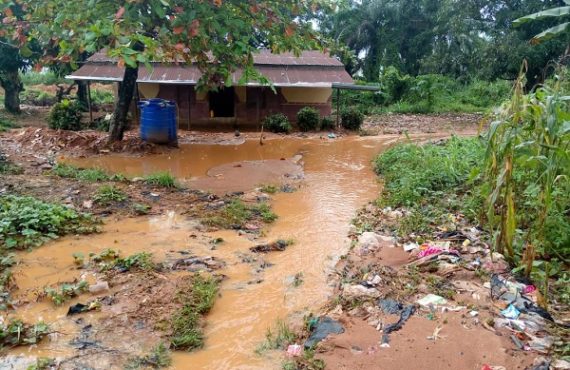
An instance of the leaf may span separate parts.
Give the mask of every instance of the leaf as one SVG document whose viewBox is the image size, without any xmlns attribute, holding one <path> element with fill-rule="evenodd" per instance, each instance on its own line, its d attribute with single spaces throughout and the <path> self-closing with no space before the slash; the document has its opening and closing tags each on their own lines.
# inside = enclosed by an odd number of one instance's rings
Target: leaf
<svg viewBox="0 0 570 370">
<path fill-rule="evenodd" d="M 552 27 L 536 35 L 531 39 L 531 43 L 533 44 L 537 44 L 543 41 L 549 40 L 550 39 L 564 32 L 569 28 L 570 24 L 570 22 L 565 22 L 565 23 Z"/>
<path fill-rule="evenodd" d="M 559 7 L 546 10 L 538 12 L 519 18 L 513 21 L 513 25 L 516 26 L 533 21 L 549 17 L 559 17 L 564 16 L 570 14 L 570 6 L 562 6 L 564 7 Z"/>
</svg>

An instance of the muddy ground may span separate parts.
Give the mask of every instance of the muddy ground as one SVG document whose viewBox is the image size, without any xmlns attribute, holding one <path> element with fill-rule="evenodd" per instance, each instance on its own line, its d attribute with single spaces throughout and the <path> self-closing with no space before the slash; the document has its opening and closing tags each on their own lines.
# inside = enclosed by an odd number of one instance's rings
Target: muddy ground
<svg viewBox="0 0 570 370">
<path fill-rule="evenodd" d="M 483 286 L 488 277 L 479 277 L 471 270 L 448 268 L 442 275 L 462 282 L 458 294 L 449 300 L 448 311 L 421 309 L 399 330 L 390 335 L 390 347 L 380 346 L 383 325 L 396 321 L 399 316 L 383 314 L 375 303 L 378 298 L 391 297 L 404 304 L 412 304 L 421 296 L 432 292 L 432 287 L 410 275 L 404 266 L 416 259 L 393 241 L 384 243 L 369 253 L 359 254 L 357 247 L 340 261 L 335 272 L 326 279 L 338 288 L 324 313 L 340 321 L 345 329 L 344 334 L 332 336 L 317 347 L 317 358 L 323 359 L 330 369 L 417 368 L 481 369 L 485 365 L 522 369 L 533 363 L 537 353 L 517 350 L 509 334 L 490 325 L 500 307 L 491 299 Z M 183 227 L 175 226 L 173 230 L 200 245 L 200 268 L 223 279 L 225 261 L 208 260 L 205 250 L 216 247 L 208 231 L 213 228 L 202 222 L 205 214 L 212 216 L 220 206 L 238 198 L 252 204 L 271 199 L 272 195 L 251 189 L 226 196 L 223 190 L 232 188 L 220 181 L 215 195 L 203 190 L 208 186 L 198 182 L 178 188 L 162 188 L 131 178 L 125 181 L 91 183 L 54 176 L 52 169 L 61 159 L 104 157 L 119 154 L 141 159 L 177 153 L 178 149 L 145 144 L 139 140 L 136 131 L 128 132 L 123 143 L 109 147 L 106 142 L 106 134 L 97 131 L 59 132 L 47 129 L 40 112 L 31 113 L 18 123 L 24 127 L 0 134 L 0 148 L 10 161 L 22 168 L 23 173 L 1 176 L 0 192 L 31 195 L 44 200 L 62 203 L 81 211 L 93 213 L 104 221 L 102 239 L 109 243 L 120 234 L 112 231 L 113 224 L 128 220 L 134 223 L 149 216 L 137 213 L 135 203 L 151 206 L 145 213 L 166 218 L 171 214 L 183 219 Z M 167 267 L 150 271 L 135 271 L 117 276 L 110 276 L 86 269 L 84 273 L 90 283 L 102 280 L 109 281 L 110 291 L 82 297 L 69 303 L 102 300 L 100 311 L 65 318 L 68 305 L 55 309 L 46 304 L 27 312 L 28 317 L 37 317 L 38 312 L 45 317 L 58 316 L 59 329 L 52 336 L 63 335 L 67 344 L 54 353 L 51 346 L 30 354 L 60 358 L 63 368 L 90 366 L 94 368 L 119 368 L 135 356 L 142 356 L 168 336 L 168 318 L 177 307 L 176 294 L 194 272 L 190 269 L 176 270 Z M 442 115 L 436 116 L 389 115 L 366 118 L 365 135 L 438 133 L 441 137 L 452 133 L 473 134 L 477 132 L 480 116 Z M 236 145 L 259 138 L 259 133 L 213 133 L 180 131 L 179 144 Z M 267 176 L 247 183 L 249 187 L 281 178 L 287 173 L 294 174 L 293 186 L 303 186 L 303 162 L 290 153 L 282 158 L 287 164 L 284 171 L 270 172 L 283 161 L 278 158 L 268 166 Z M 61 274 L 42 281 L 42 273 L 21 280 L 21 289 L 14 291 L 16 311 L 34 304 L 34 293 L 44 285 L 61 281 Z M 91 201 L 102 184 L 112 184 L 128 194 L 128 201 L 104 205 Z M 357 287 L 356 295 L 346 299 L 347 287 L 373 278 L 378 274 L 382 282 L 374 285 L 374 297 L 357 297 L 362 291 Z M 234 230 L 255 241 L 271 227 L 256 219 Z M 169 266 L 187 253 L 187 247 L 176 245 L 155 256 L 156 262 Z M 226 179 L 238 176 L 238 169 L 257 171 L 250 162 L 238 161 L 209 173 L 213 178 L 222 170 Z M 264 271 L 268 265 L 261 256 L 241 256 L 248 270 Z M 331 141 L 324 133 L 294 133 L 292 139 L 310 138 Z M 30 360 L 25 349 L 15 352 L 23 358 L 14 369 Z M 264 134 L 264 140 L 283 139 L 283 135 Z M 262 275 L 247 278 L 254 285 L 264 279 Z M 355 134 L 338 131 L 338 140 Z M 50 254 L 45 246 L 33 253 Z M 273 362 L 265 368 L 280 367 Z M 368 199 L 375 199 L 378 194 L 369 194 Z M 319 307 L 312 307 L 311 312 L 321 311 Z M 455 311 L 458 305 L 469 307 Z M 358 239 L 353 230 L 350 237 Z"/>
</svg>

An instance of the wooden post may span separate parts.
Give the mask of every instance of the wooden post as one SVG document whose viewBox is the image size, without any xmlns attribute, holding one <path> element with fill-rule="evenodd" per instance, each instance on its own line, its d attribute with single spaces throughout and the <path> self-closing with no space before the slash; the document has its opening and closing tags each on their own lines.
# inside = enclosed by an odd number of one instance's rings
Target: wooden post
<svg viewBox="0 0 570 370">
<path fill-rule="evenodd" d="M 88 79 L 87 84 L 87 97 L 89 113 L 90 120 L 90 124 L 93 124 L 93 116 L 91 98 L 90 82 Z"/>
<path fill-rule="evenodd" d="M 337 88 L 337 101 L 336 118 L 336 122 L 337 130 L 340 126 L 340 88 Z"/>
<path fill-rule="evenodd" d="M 260 104 L 262 96 L 263 89 L 262 87 L 258 87 L 256 90 L 256 118 L 257 128 L 259 129 L 261 123 L 260 118 Z"/>
<path fill-rule="evenodd" d="M 136 124 L 140 125 L 139 114 L 139 109 L 140 97 L 139 92 L 138 83 L 135 83 L 135 118 Z"/>
<path fill-rule="evenodd" d="M 188 89 L 187 90 L 187 94 L 188 110 L 187 129 L 188 130 L 190 130 L 191 124 L 191 99 L 192 85 L 187 85 Z"/>
</svg>

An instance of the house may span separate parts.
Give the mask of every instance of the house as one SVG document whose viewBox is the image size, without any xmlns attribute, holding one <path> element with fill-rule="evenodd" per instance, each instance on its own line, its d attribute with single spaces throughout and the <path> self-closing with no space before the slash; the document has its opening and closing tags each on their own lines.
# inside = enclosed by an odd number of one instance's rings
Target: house
<svg viewBox="0 0 570 370">
<path fill-rule="evenodd" d="M 316 108 L 323 117 L 331 114 L 331 101 L 333 88 L 345 88 L 352 85 L 353 81 L 341 62 L 334 58 L 317 51 L 305 51 L 298 57 L 290 53 L 282 54 L 274 54 L 266 50 L 261 50 L 254 55 L 254 67 L 272 82 L 274 89 L 253 81 L 243 85 L 237 85 L 239 78 L 239 71 L 232 75 L 234 85 L 211 92 L 199 92 L 195 88 L 201 74 L 195 65 L 167 63 L 153 63 L 153 70 L 148 70 L 142 65 L 139 70 L 137 99 L 161 98 L 171 100 L 177 103 L 179 128 L 190 129 L 198 126 L 257 127 L 266 116 L 280 112 L 288 116 L 290 122 L 295 122 L 297 112 L 302 108 L 308 106 Z M 115 60 L 100 52 L 90 57 L 84 65 L 67 78 L 74 80 L 121 82 L 124 69 L 118 66 Z"/>
</svg>

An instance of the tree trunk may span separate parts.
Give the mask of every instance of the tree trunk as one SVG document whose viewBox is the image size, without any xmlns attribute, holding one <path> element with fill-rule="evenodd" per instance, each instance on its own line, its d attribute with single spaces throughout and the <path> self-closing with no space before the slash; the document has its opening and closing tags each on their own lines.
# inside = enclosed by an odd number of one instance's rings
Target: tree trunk
<svg viewBox="0 0 570 370">
<path fill-rule="evenodd" d="M 127 115 L 133 98 L 136 81 L 138 77 L 138 64 L 136 68 L 126 66 L 123 79 L 119 86 L 118 95 L 118 100 L 115 107 L 113 119 L 110 126 L 110 132 L 109 141 L 110 143 L 123 140 L 123 135 L 127 125 Z"/>
<path fill-rule="evenodd" d="M 77 87 L 77 100 L 84 110 L 87 110 L 88 106 L 87 91 L 87 83 L 84 81 L 78 80 L 76 81 Z"/>
<path fill-rule="evenodd" d="M 5 100 L 4 102 L 5 108 L 8 112 L 18 114 L 21 112 L 20 107 L 20 92 L 23 91 L 23 84 L 21 83 L 19 74 L 17 69 L 10 71 L 5 71 L 0 79 L 0 84 L 5 92 Z"/>
</svg>

